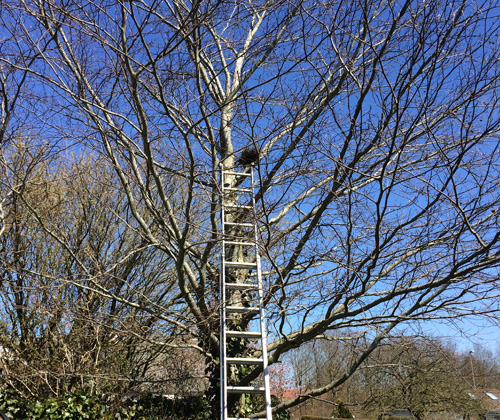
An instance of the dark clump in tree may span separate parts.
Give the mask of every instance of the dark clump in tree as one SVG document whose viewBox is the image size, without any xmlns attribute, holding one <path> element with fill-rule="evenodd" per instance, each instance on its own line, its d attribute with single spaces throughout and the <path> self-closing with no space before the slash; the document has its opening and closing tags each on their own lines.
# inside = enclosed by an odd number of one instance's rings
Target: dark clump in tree
<svg viewBox="0 0 500 420">
<path fill-rule="evenodd" d="M 347 406 L 343 403 L 341 399 L 338 399 L 337 404 L 334 409 L 332 415 L 337 418 L 343 418 L 348 419 L 348 418 L 352 419 L 353 417 L 352 413 L 350 411 Z"/>
<path fill-rule="evenodd" d="M 259 158 L 259 154 L 258 150 L 254 147 L 246 147 L 241 153 L 237 161 L 238 166 L 239 165 L 246 166 L 254 164 L 257 162 Z"/>
</svg>

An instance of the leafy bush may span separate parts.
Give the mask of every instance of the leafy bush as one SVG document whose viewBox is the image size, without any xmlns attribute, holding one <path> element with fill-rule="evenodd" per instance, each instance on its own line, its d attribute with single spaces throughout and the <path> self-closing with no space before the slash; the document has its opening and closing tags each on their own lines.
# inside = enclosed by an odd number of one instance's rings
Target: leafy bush
<svg viewBox="0 0 500 420">
<path fill-rule="evenodd" d="M 245 394 L 245 402 L 242 408 L 239 404 L 234 408 L 243 412 L 239 413 L 245 417 L 249 417 L 253 413 L 263 411 L 265 410 L 265 404 L 261 396 L 257 396 L 253 394 Z M 273 414 L 273 420 L 291 420 L 288 412 L 284 411 L 282 412 Z M 271 404 L 273 407 L 279 404 L 280 400 L 275 396 L 271 394 Z"/>
<path fill-rule="evenodd" d="M 137 416 L 133 419 L 142 420 L 163 420 L 167 418 L 170 420 L 212 420 L 210 402 L 202 396 L 189 396 L 171 399 L 161 396 L 145 396 L 138 401 L 140 408 Z"/>
<path fill-rule="evenodd" d="M 33 420 L 78 420 L 82 419 L 97 420 L 133 420 L 140 408 L 135 404 L 126 404 L 118 409 L 114 410 L 107 399 L 89 395 L 82 392 L 63 395 L 57 398 L 50 398 L 43 400 L 29 401 L 12 390 L 0 390 L 0 409 L 4 412 L 13 420 L 24 420 L 28 419 Z"/>
<path fill-rule="evenodd" d="M 44 400 L 30 401 L 11 390 L 0 390 L 0 410 L 4 412 L 13 420 L 109 420 L 212 420 L 210 402 L 202 396 L 189 396 L 172 399 L 160 396 L 146 396 L 138 400 L 114 401 L 107 397 L 91 395 L 82 392 L 66 394 L 57 398 L 49 398 Z M 288 420 L 288 418 L 276 417 L 277 420 Z"/>
<path fill-rule="evenodd" d="M 23 419 L 27 418 L 26 402 L 21 399 L 17 394 L 17 393 L 11 390 L 6 390 L 0 388 L 0 411 L 2 411 L 14 420 L 19 419 Z"/>
<path fill-rule="evenodd" d="M 29 418 L 35 420 L 53 420 L 66 419 L 70 420 L 85 419 L 90 419 L 94 420 L 110 418 L 108 406 L 99 401 L 94 397 L 88 396 L 82 393 L 77 394 L 66 394 L 58 398 L 53 398 L 42 401 L 38 401 L 30 406 Z"/>
</svg>

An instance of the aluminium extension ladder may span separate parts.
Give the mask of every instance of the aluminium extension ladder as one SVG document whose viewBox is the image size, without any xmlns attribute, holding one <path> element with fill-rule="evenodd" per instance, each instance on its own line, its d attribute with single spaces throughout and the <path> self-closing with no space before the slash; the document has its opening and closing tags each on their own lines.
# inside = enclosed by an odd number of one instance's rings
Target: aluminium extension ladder
<svg viewBox="0 0 500 420">
<path fill-rule="evenodd" d="M 256 223 L 253 166 L 246 166 L 243 172 L 229 171 L 221 168 L 221 226 L 222 234 L 220 280 L 221 311 L 220 316 L 221 324 L 220 328 L 221 410 L 220 420 L 259 420 L 240 417 L 230 417 L 228 410 L 228 395 L 241 398 L 246 394 L 260 394 L 265 402 L 266 416 L 258 419 L 272 420 L 269 374 L 267 363 L 267 349 L 263 302 L 262 276 L 259 251 L 257 243 L 257 228 Z M 262 386 L 237 386 L 229 385 L 229 376 L 239 368 L 261 366 L 264 380 Z M 228 346 L 239 340 L 247 350 L 260 352 L 260 357 L 249 357 L 236 354 L 228 354 Z M 232 317 L 249 319 L 258 315 L 258 322 L 249 322 L 249 330 L 237 331 Z"/>
</svg>

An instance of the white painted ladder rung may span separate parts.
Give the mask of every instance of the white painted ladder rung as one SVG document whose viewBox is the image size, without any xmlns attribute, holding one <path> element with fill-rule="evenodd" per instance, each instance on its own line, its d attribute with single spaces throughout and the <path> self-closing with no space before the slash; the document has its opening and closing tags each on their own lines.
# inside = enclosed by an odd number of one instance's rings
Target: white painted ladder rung
<svg viewBox="0 0 500 420">
<path fill-rule="evenodd" d="M 245 358 L 239 357 L 241 358 L 235 357 L 227 357 L 226 359 L 226 363 L 229 364 L 250 365 L 256 365 L 261 364 L 263 363 L 263 359 L 251 358 Z"/>
<path fill-rule="evenodd" d="M 232 268 L 249 269 L 253 269 L 257 268 L 257 264 L 255 263 L 245 262 L 229 261 L 225 261 L 224 263 L 227 268 Z"/>
<path fill-rule="evenodd" d="M 258 284 L 250 283 L 225 283 L 225 285 L 227 289 L 238 290 L 258 290 L 259 288 Z"/>
<path fill-rule="evenodd" d="M 225 332 L 227 337 L 241 338 L 261 338 L 261 334 L 260 332 L 250 331 L 230 331 L 230 330 Z"/>
<path fill-rule="evenodd" d="M 266 420 L 266 418 L 255 418 L 233 417 L 228 417 L 227 420 Z"/>
<path fill-rule="evenodd" d="M 240 223 L 228 222 L 224 222 L 224 224 L 228 226 L 245 227 L 250 227 L 255 228 L 255 225 L 252 223 Z"/>
<path fill-rule="evenodd" d="M 246 188 L 230 187 L 224 187 L 224 190 L 227 191 L 240 192 L 247 193 L 251 193 L 254 191 L 250 188 Z"/>
<path fill-rule="evenodd" d="M 243 176 L 247 177 L 251 177 L 252 174 L 249 172 L 243 172 L 227 171 L 223 171 L 223 175 Z"/>
<path fill-rule="evenodd" d="M 253 206 L 245 205 L 240 205 L 237 204 L 233 205 L 224 205 L 222 206 L 226 209 L 237 210 L 252 210 L 253 208 Z"/>
<path fill-rule="evenodd" d="M 227 386 L 227 391 L 231 393 L 264 393 L 266 388 L 262 387 L 242 386 Z"/>
<path fill-rule="evenodd" d="M 245 246 L 256 246 L 256 243 L 254 242 L 249 242 L 231 241 L 224 241 L 224 245 L 228 245 Z"/>
<path fill-rule="evenodd" d="M 230 306 L 226 306 L 225 308 L 227 313 L 254 313 L 256 314 L 260 312 L 260 309 L 257 307 L 244 307 Z"/>
</svg>

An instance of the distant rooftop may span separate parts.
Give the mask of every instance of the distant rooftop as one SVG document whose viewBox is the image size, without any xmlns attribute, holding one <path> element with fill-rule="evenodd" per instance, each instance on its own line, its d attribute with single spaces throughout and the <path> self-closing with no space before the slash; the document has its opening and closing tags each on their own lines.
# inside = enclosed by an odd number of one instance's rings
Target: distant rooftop
<svg viewBox="0 0 500 420">
<path fill-rule="evenodd" d="M 490 391 L 486 391 L 488 392 L 485 392 L 487 396 L 493 400 L 500 400 L 500 398 L 492 392 Z"/>
</svg>

